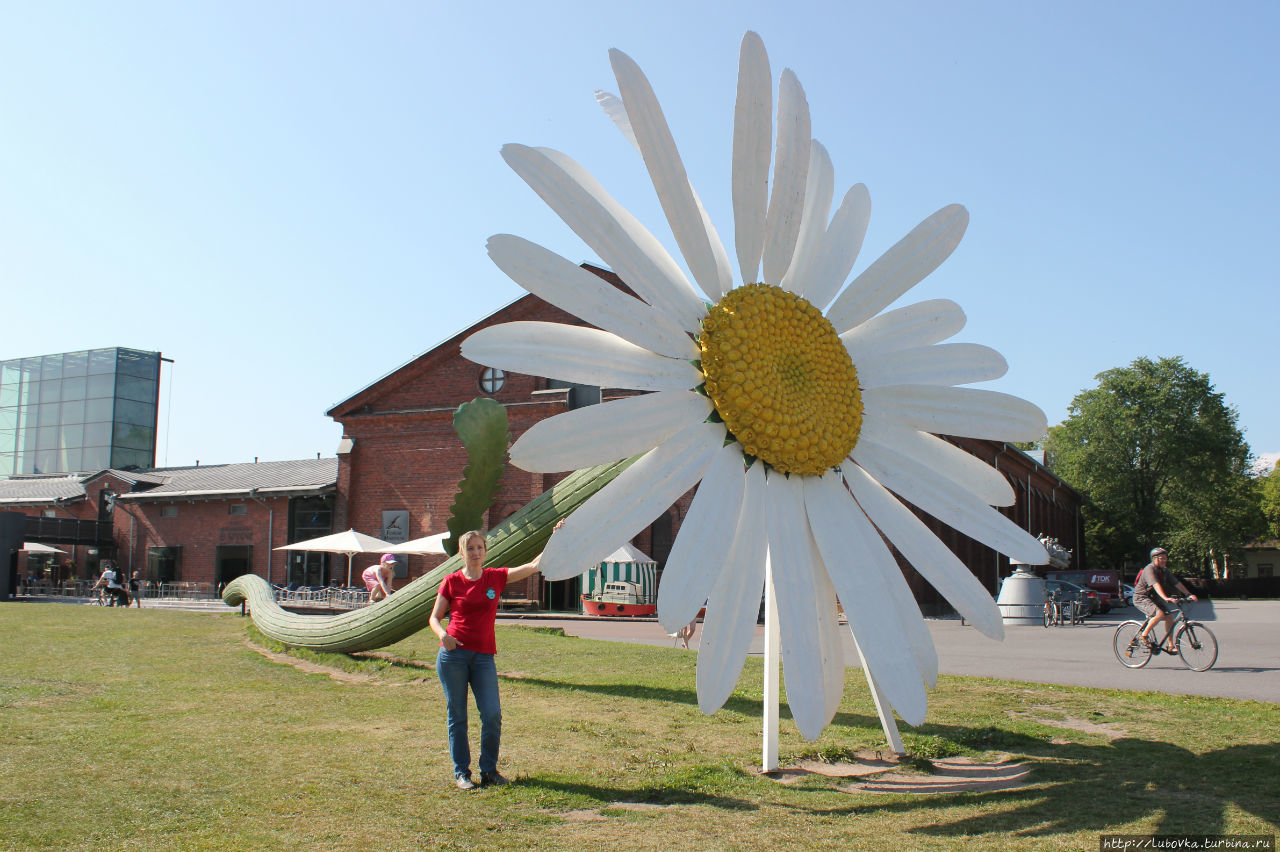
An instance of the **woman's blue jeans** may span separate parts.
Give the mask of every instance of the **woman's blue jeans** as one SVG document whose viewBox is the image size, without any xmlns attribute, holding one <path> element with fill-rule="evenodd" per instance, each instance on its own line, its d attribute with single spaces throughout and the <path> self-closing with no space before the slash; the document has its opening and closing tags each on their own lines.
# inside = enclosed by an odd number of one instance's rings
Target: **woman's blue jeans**
<svg viewBox="0 0 1280 852">
<path fill-rule="evenodd" d="M 447 703 L 447 724 L 449 745 L 455 775 L 470 775 L 471 752 L 468 740 L 467 691 L 469 686 L 474 696 L 481 723 L 479 768 L 482 773 L 496 773 L 501 734 L 501 711 L 494 655 L 461 649 L 447 650 L 441 647 L 437 657 L 437 671 Z"/>
</svg>

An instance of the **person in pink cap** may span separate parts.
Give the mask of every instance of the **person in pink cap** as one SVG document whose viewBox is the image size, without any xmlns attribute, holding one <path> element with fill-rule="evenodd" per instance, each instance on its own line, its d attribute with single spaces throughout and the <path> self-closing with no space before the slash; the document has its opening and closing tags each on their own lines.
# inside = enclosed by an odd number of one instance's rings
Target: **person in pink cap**
<svg viewBox="0 0 1280 852">
<path fill-rule="evenodd" d="M 370 594 L 369 602 L 372 603 L 389 596 L 392 592 L 391 584 L 393 576 L 394 568 L 397 562 L 395 555 L 388 553 L 382 556 L 378 564 L 370 566 L 363 571 L 361 576 Z"/>
</svg>

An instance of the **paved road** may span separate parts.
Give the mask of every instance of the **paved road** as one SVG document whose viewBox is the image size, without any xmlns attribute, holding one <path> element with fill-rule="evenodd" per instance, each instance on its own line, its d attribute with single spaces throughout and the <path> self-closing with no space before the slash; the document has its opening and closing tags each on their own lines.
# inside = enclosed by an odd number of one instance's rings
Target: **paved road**
<svg viewBox="0 0 1280 852">
<path fill-rule="evenodd" d="M 1142 670 L 1127 670 L 1116 661 L 1111 646 L 1114 626 L 1138 613 L 1132 608 L 1117 610 L 1105 616 L 1096 616 L 1079 626 L 1046 629 L 1041 626 L 1007 626 L 1004 642 L 993 641 L 957 620 L 933 619 L 927 621 L 938 651 L 941 673 L 1025 681 L 1246 699 L 1280 703 L 1280 601 L 1215 601 L 1216 620 L 1209 623 L 1221 646 L 1216 667 L 1202 674 L 1186 669 L 1180 659 L 1161 655 Z M 653 621 L 629 621 L 538 616 L 538 625 L 563 627 L 567 633 L 586 638 L 674 647 L 676 643 Z M 762 629 L 757 627 L 751 654 L 762 654 Z M 856 668 L 857 659 L 850 640 L 846 645 L 846 662 Z M 502 623 L 517 623 L 521 620 L 503 616 Z"/>
</svg>

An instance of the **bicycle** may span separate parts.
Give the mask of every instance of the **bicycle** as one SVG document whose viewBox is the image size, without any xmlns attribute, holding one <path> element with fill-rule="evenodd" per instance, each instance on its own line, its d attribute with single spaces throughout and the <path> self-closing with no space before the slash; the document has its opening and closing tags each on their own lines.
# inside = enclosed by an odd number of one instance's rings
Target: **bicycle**
<svg viewBox="0 0 1280 852">
<path fill-rule="evenodd" d="M 1052 625 L 1059 626 L 1066 624 L 1079 624 L 1083 618 L 1077 601 L 1071 598 L 1060 600 L 1059 591 L 1055 589 L 1050 594 L 1044 605 L 1043 622 L 1046 628 Z"/>
<path fill-rule="evenodd" d="M 1217 661 L 1218 645 L 1215 635 L 1202 623 L 1188 620 L 1184 610 L 1184 598 L 1174 598 L 1176 609 L 1172 641 L 1177 654 L 1188 668 L 1200 672 L 1208 670 Z M 1120 663 L 1130 668 L 1141 668 L 1150 662 L 1151 657 L 1161 653 L 1175 653 L 1165 650 L 1162 646 L 1149 644 L 1139 639 L 1145 620 L 1132 620 L 1124 622 L 1117 627 L 1113 637 L 1113 650 Z"/>
</svg>

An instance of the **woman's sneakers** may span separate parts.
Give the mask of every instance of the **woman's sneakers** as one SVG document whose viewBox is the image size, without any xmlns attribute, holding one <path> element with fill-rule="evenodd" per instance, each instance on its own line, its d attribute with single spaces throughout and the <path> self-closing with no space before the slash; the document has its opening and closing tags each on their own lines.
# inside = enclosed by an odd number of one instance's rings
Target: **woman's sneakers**
<svg viewBox="0 0 1280 852">
<path fill-rule="evenodd" d="M 482 787 L 502 786 L 508 784 L 509 780 L 496 772 L 482 772 L 479 784 L 475 783 L 469 774 L 458 774 L 455 778 L 456 785 L 460 790 L 469 791 Z"/>
</svg>

